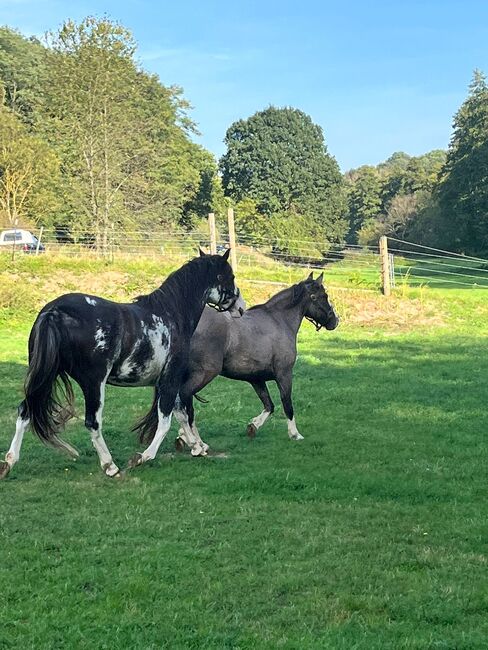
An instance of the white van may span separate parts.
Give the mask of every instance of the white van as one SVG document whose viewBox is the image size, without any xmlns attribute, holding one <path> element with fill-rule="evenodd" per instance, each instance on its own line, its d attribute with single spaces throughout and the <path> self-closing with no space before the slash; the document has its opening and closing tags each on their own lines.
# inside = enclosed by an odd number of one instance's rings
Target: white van
<svg viewBox="0 0 488 650">
<path fill-rule="evenodd" d="M 39 252 L 44 252 L 45 249 L 43 245 L 39 243 L 37 238 L 29 231 L 21 229 L 8 229 L 10 230 L 5 230 L 0 233 L 0 249 L 6 249 L 10 250 L 13 248 L 20 250 L 26 253 L 35 253 L 39 245 Z"/>
</svg>

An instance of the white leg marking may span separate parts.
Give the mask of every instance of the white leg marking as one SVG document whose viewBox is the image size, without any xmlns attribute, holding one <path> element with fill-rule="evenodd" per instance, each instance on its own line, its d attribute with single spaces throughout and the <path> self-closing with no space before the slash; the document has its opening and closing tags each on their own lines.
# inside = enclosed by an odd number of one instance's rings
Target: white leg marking
<svg viewBox="0 0 488 650">
<path fill-rule="evenodd" d="M 29 424 L 29 419 L 23 419 L 19 416 L 16 422 L 16 430 L 9 449 L 5 457 L 5 459 L 9 466 L 12 467 L 19 460 L 20 456 L 20 451 L 23 439 L 24 434 Z"/>
<path fill-rule="evenodd" d="M 251 420 L 251 424 L 257 429 L 259 429 L 265 422 L 271 414 L 269 411 L 263 410 L 260 415 L 257 416 Z"/>
<path fill-rule="evenodd" d="M 98 425 L 98 429 L 90 429 L 90 432 L 92 443 L 98 454 L 101 466 L 107 476 L 112 477 L 119 473 L 119 469 L 113 461 L 112 456 L 107 446 L 102 434 L 102 419 L 105 396 L 105 379 L 100 386 L 100 404 L 95 415 L 95 419 Z"/>
<path fill-rule="evenodd" d="M 174 415 L 181 427 L 180 436 L 191 449 L 191 454 L 195 456 L 202 455 L 206 455 L 206 451 L 201 443 L 203 441 L 196 437 L 192 428 L 190 427 L 187 414 L 185 410 L 174 409 Z"/>
<path fill-rule="evenodd" d="M 192 427 L 191 426 L 192 430 L 194 436 L 203 449 L 205 453 L 209 451 L 209 445 L 202 440 L 200 436 L 199 432 L 195 424 L 195 422 L 193 422 Z"/>
<path fill-rule="evenodd" d="M 288 420 L 288 434 L 290 438 L 290 439 L 297 440 L 303 440 L 304 438 L 299 432 L 296 426 L 295 420 L 294 416 L 292 420 Z"/>
<path fill-rule="evenodd" d="M 154 437 L 151 443 L 143 453 L 141 462 L 154 459 L 171 425 L 171 414 L 166 416 L 161 411 L 158 404 L 158 426 Z"/>
</svg>

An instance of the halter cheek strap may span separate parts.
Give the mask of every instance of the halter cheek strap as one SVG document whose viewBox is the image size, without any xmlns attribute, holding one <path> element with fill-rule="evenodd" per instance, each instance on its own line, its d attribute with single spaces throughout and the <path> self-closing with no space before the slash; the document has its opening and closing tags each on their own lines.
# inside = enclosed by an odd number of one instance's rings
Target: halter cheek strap
<svg viewBox="0 0 488 650">
<path fill-rule="evenodd" d="M 321 324 L 320 324 L 311 317 L 307 316 L 304 317 L 315 326 L 317 332 L 318 331 L 324 326 Z"/>
</svg>

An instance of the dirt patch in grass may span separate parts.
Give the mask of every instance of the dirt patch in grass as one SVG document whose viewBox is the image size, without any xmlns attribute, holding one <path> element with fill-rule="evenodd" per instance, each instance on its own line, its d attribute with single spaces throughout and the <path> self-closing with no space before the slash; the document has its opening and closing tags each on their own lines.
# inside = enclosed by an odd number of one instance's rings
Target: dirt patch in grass
<svg viewBox="0 0 488 650">
<path fill-rule="evenodd" d="M 348 292 L 337 290 L 336 308 L 345 323 L 357 325 L 361 327 L 378 327 L 402 332 L 424 328 L 445 327 L 447 320 L 447 314 L 443 311 L 439 302 L 426 299 L 412 298 L 397 296 L 390 296 L 389 298 L 371 293 Z"/>
</svg>

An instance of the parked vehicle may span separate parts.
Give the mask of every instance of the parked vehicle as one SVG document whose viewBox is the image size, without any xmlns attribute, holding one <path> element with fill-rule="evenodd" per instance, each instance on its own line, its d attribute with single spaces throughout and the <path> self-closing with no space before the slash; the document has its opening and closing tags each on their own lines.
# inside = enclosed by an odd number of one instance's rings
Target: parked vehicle
<svg viewBox="0 0 488 650">
<path fill-rule="evenodd" d="M 31 232 L 21 229 L 8 229 L 10 230 L 5 230 L 0 233 L 0 250 L 11 250 L 14 248 L 27 254 L 36 253 L 37 249 L 40 252 L 44 252 L 45 248 Z"/>
</svg>

